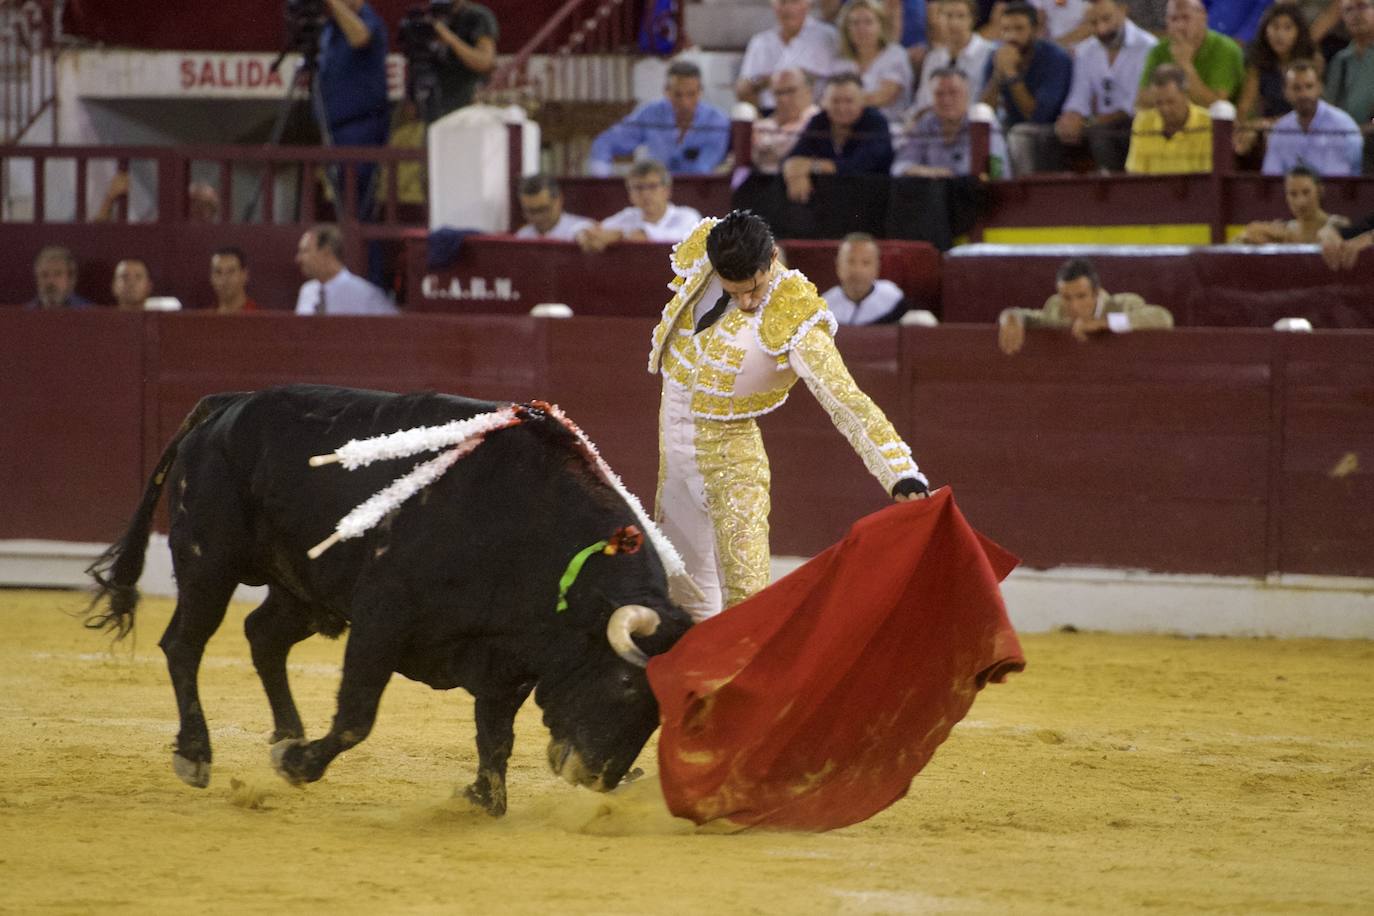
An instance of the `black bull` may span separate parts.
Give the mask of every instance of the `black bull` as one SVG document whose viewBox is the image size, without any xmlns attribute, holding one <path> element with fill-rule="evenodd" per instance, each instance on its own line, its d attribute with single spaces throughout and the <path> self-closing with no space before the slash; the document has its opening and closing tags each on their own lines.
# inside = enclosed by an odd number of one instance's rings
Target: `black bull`
<svg viewBox="0 0 1374 916">
<path fill-rule="evenodd" d="M 349 472 L 337 465 L 311 469 L 307 460 L 353 440 L 468 418 L 503 406 L 444 395 L 398 395 L 315 386 L 296 386 L 257 393 L 210 396 L 198 403 L 162 456 L 127 532 L 90 570 L 100 587 L 88 625 L 129 632 L 153 516 L 164 484 L 169 491 L 170 541 L 178 593 L 175 612 L 161 640 L 181 717 L 173 761 L 178 777 L 199 788 L 210 782 L 211 745 L 197 684 L 200 659 L 238 584 L 267 585 L 267 599 L 244 621 L 252 658 L 272 709 L 274 766 L 292 783 L 315 782 L 339 753 L 363 741 L 373 726 L 380 698 L 393 671 L 438 689 L 465 688 L 474 696 L 479 772 L 466 796 L 495 815 L 506 810 L 505 777 L 516 713 L 532 689 L 550 734 L 549 764 L 569 781 L 605 791 L 620 781 L 657 725 L 658 710 L 642 667 L 644 655 L 664 652 L 688 629 L 689 618 L 669 600 L 664 565 L 649 538 L 636 553 L 592 554 L 566 593 L 567 608 L 557 612 L 560 579 L 574 554 L 639 521 L 627 502 L 597 474 L 567 427 L 539 411 L 525 411 L 526 422 L 494 433 L 435 482 L 361 537 L 339 542 L 316 560 L 306 557 L 341 517 L 423 459 L 386 460 Z M 308 743 L 289 688 L 286 663 L 291 646 L 313 634 L 338 635 L 350 627 L 335 718 L 327 735 Z"/>
</svg>

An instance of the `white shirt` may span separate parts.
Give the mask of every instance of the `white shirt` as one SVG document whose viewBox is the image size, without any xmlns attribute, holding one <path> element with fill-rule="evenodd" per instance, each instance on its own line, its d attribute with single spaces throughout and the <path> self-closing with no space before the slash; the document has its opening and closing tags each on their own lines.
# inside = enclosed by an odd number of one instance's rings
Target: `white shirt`
<svg viewBox="0 0 1374 916">
<path fill-rule="evenodd" d="M 949 67 L 960 70 L 968 80 L 970 104 L 976 103 L 981 96 L 984 86 L 984 75 L 987 61 L 997 45 L 974 32 L 969 42 L 952 61 L 948 47 L 941 45 L 932 47 L 925 57 L 922 67 L 920 84 L 912 107 L 918 111 L 929 108 L 933 105 L 933 74 L 936 70 Z"/>
<path fill-rule="evenodd" d="M 564 212 L 552 228 L 546 233 L 539 233 L 532 224 L 527 224 L 519 229 L 515 234 L 516 238 L 564 241 L 575 241 L 578 233 L 595 225 L 595 221 L 585 217 L 574 215 Z"/>
<path fill-rule="evenodd" d="M 322 285 L 319 280 L 310 280 L 303 284 L 300 290 L 295 311 L 297 315 L 315 315 L 321 300 L 321 289 L 323 285 L 325 315 L 393 315 L 399 312 L 380 288 L 343 268 L 339 273 Z"/>
<path fill-rule="evenodd" d="M 1054 40 L 1071 31 L 1082 23 L 1090 5 L 1090 0 L 1037 0 L 1028 0 L 1037 9 L 1040 21 L 1045 24 L 1050 39 Z"/>
<path fill-rule="evenodd" d="M 906 49 L 896 42 L 890 42 L 871 63 L 867 71 L 860 73 L 857 62 L 842 57 L 836 60 L 832 74 L 847 72 L 859 73 L 865 92 L 872 93 L 880 90 L 885 82 L 895 82 L 901 88 L 894 100 L 879 110 L 893 123 L 900 123 L 910 103 L 914 75 Z"/>
<path fill-rule="evenodd" d="M 645 220 L 643 212 L 637 207 L 627 207 L 602 222 L 602 228 L 621 231 L 626 234 L 642 230 L 649 241 L 662 242 L 679 242 L 686 238 L 702 219 L 700 213 L 694 208 L 669 204 L 663 216 L 656 222 L 651 223 Z"/>
<path fill-rule="evenodd" d="M 1128 19 L 1124 23 L 1122 46 L 1113 61 L 1109 63 L 1107 48 L 1095 37 L 1083 40 L 1074 47 L 1072 84 L 1062 110 L 1075 112 L 1085 117 L 1098 117 L 1114 112 L 1134 113 L 1134 100 L 1148 54 L 1158 42 L 1157 38 Z"/>
<path fill-rule="evenodd" d="M 871 291 L 858 303 L 848 297 L 841 286 L 837 285 L 824 293 L 822 297 L 839 323 L 843 325 L 861 325 L 873 323 L 889 316 L 904 298 L 902 290 L 894 282 L 884 279 L 877 279 Z"/>
<path fill-rule="evenodd" d="M 838 33 L 833 26 L 808 17 L 799 33 L 786 43 L 782 40 L 780 28 L 776 27 L 756 34 L 748 42 L 741 65 L 740 78 L 752 80 L 768 77 L 781 69 L 798 68 L 810 74 L 816 79 L 816 92 L 821 89 L 820 83 L 831 73 L 839 44 Z M 766 87 L 760 93 L 760 105 L 768 110 L 776 106 L 772 91 Z"/>
</svg>

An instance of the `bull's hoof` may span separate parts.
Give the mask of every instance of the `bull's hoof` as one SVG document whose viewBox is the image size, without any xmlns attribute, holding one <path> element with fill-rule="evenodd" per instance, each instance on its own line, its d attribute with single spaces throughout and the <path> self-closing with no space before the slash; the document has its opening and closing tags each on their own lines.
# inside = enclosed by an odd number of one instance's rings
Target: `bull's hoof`
<svg viewBox="0 0 1374 916">
<path fill-rule="evenodd" d="M 268 738 L 268 743 L 274 746 L 282 742 L 292 740 L 304 741 L 305 735 L 303 730 L 291 730 L 283 729 L 281 730 L 274 730 Z"/>
<path fill-rule="evenodd" d="M 500 797 L 494 797 L 484 781 L 472 785 L 466 788 L 463 793 L 464 798 L 470 803 L 492 817 L 502 817 L 506 812 L 507 806 L 505 794 L 501 792 Z"/>
<path fill-rule="evenodd" d="M 271 749 L 271 759 L 274 770 L 289 783 L 295 786 L 301 786 L 309 781 L 303 771 L 303 759 L 306 742 L 302 739 L 289 739 L 275 742 Z"/>
<path fill-rule="evenodd" d="M 197 788 L 206 788 L 210 782 L 211 766 L 210 761 L 193 761 L 179 754 L 173 753 L 173 766 L 174 772 L 179 779 L 188 785 Z"/>
</svg>

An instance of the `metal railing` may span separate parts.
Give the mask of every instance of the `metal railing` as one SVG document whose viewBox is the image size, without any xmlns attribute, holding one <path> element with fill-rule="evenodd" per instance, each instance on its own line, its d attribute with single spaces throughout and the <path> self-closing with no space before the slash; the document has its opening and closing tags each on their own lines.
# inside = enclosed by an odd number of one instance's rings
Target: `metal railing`
<svg viewBox="0 0 1374 916">
<path fill-rule="evenodd" d="M 55 20 L 52 0 L 0 0 L 0 144 L 16 143 L 50 109 L 55 107 Z"/>
<path fill-rule="evenodd" d="M 488 83 L 485 92 L 492 101 L 508 101 L 521 98 L 605 101 L 633 98 L 630 70 L 623 55 L 639 53 L 636 42 L 640 4 L 630 0 L 567 0 L 513 57 L 499 66 Z"/>
</svg>

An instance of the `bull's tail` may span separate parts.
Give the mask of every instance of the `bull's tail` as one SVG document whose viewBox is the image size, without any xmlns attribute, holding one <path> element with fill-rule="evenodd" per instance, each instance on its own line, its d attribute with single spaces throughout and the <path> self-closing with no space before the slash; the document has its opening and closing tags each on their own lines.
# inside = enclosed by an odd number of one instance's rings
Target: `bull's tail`
<svg viewBox="0 0 1374 916">
<path fill-rule="evenodd" d="M 193 409 L 163 452 L 147 484 L 139 506 L 124 535 L 107 549 L 85 572 L 95 580 L 98 590 L 87 609 L 85 624 L 88 628 L 113 630 L 119 640 L 133 630 L 135 610 L 140 598 L 136 585 L 142 574 L 155 511 L 168 473 L 176 457 L 180 444 L 190 432 L 242 395 L 234 393 L 206 396 Z"/>
</svg>

